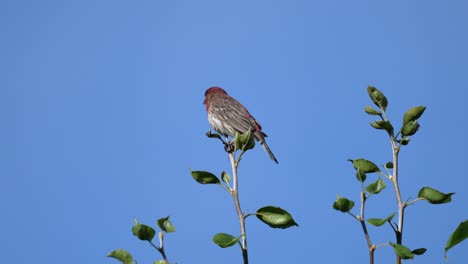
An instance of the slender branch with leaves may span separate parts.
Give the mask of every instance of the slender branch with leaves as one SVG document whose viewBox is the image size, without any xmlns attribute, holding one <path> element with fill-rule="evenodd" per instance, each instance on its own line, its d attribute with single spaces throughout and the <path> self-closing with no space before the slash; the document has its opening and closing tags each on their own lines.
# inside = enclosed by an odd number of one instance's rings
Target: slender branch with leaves
<svg viewBox="0 0 468 264">
<path fill-rule="evenodd" d="M 229 193 L 233 199 L 240 227 L 240 234 L 235 236 L 225 233 L 218 233 L 213 238 L 213 242 L 222 248 L 226 248 L 238 244 L 241 248 L 243 263 L 247 264 L 249 260 L 248 255 L 247 238 L 246 225 L 245 221 L 247 217 L 254 215 L 263 222 L 273 228 L 288 228 L 297 224 L 289 213 L 285 210 L 278 207 L 270 206 L 262 207 L 252 214 L 245 214 L 241 208 L 239 196 L 239 182 L 238 167 L 241 160 L 246 151 L 254 148 L 255 144 L 255 139 L 250 130 L 245 133 L 236 135 L 231 142 L 227 138 L 223 139 L 219 134 L 208 131 L 206 135 L 210 138 L 220 139 L 228 155 L 231 166 L 232 176 L 232 180 L 230 174 L 224 171 L 221 174 L 219 178 L 212 173 L 205 171 L 191 171 L 192 176 L 199 184 L 215 184 L 219 186 Z"/>
<path fill-rule="evenodd" d="M 169 219 L 169 217 L 165 217 L 157 220 L 157 226 L 161 229 L 158 233 L 159 246 L 153 243 L 153 239 L 157 232 L 150 226 L 139 223 L 138 220 L 134 219 L 134 224 L 132 228 L 133 234 L 143 241 L 148 241 L 150 245 L 154 248 L 159 252 L 163 259 L 155 261 L 154 264 L 170 264 L 165 251 L 164 244 L 164 238 L 166 233 L 175 232 L 175 228 Z M 118 249 L 109 253 L 108 256 L 114 258 L 118 260 L 123 264 L 132 264 L 136 263 L 133 257 L 129 252 L 124 249 Z"/>
<path fill-rule="evenodd" d="M 429 187 L 425 187 L 421 188 L 416 199 L 409 201 L 402 198 L 399 181 L 399 155 L 401 148 L 409 144 L 412 136 L 420 129 L 419 120 L 427 107 L 422 106 L 418 106 L 411 108 L 404 114 L 402 126 L 396 133 L 393 126 L 388 117 L 387 112 L 388 101 L 384 94 L 374 87 L 370 86 L 366 89 L 371 100 L 377 107 L 377 109 L 367 105 L 364 110 L 368 114 L 379 118 L 370 124 L 373 128 L 386 131 L 388 135 L 392 151 L 392 161 L 386 163 L 382 167 L 383 171 L 373 162 L 362 158 L 354 159 L 350 159 L 356 172 L 356 177 L 361 186 L 360 197 L 360 213 L 357 215 L 351 212 L 354 205 L 354 201 L 340 196 L 338 196 L 332 207 L 341 212 L 347 213 L 360 222 L 367 244 L 369 251 L 369 263 L 374 264 L 374 253 L 376 249 L 382 246 L 389 246 L 393 247 L 396 257 L 396 263 L 401 264 L 403 259 L 411 259 L 415 256 L 425 254 L 426 248 L 420 248 L 411 250 L 403 244 L 403 240 L 405 215 L 405 209 L 410 205 L 423 200 L 433 204 L 439 204 L 451 202 L 451 196 L 455 193 L 443 193 Z M 398 211 L 391 213 L 387 218 L 365 218 L 366 203 L 368 199 L 385 189 L 386 185 L 384 179 L 388 180 L 393 187 Z M 367 224 L 378 227 L 383 225 L 387 222 L 395 235 L 395 242 L 380 244 L 373 243 L 369 234 Z M 364 184 L 368 174 L 375 173 L 379 175 L 377 180 L 366 186 Z M 397 222 L 391 221 L 397 216 Z"/>
</svg>

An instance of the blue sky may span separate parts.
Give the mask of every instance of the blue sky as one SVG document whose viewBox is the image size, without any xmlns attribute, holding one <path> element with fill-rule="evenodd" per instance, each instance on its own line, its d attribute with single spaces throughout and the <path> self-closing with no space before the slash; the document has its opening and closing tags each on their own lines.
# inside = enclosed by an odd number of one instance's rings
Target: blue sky
<svg viewBox="0 0 468 264">
<path fill-rule="evenodd" d="M 240 168 L 240 193 L 243 210 L 253 212 L 265 205 L 281 206 L 292 214 L 301 227 L 274 231 L 252 217 L 247 222 L 250 257 L 252 263 L 366 262 L 367 250 L 360 226 L 350 217 L 333 210 L 331 206 L 337 193 L 357 201 L 359 186 L 348 158 L 365 157 L 381 165 L 391 159 L 388 137 L 367 125 L 374 119 L 363 112 L 363 106 L 371 104 L 366 93 L 366 85 L 374 85 L 385 93 L 389 101 L 388 111 L 392 122 L 399 124 L 405 111 L 412 106 L 423 105 L 428 107 L 420 122 L 422 127 L 409 146 L 401 151 L 401 184 L 404 198 L 415 198 L 420 187 L 430 186 L 445 192 L 456 192 L 452 203 L 435 206 L 422 202 L 408 208 L 404 241 L 410 248 L 427 247 L 428 252 L 413 263 L 443 263 L 443 248 L 449 235 L 461 221 L 467 219 L 468 181 L 463 166 L 466 162 L 466 105 L 468 77 L 468 4 L 464 1 L 207 1 L 125 1 L 121 0 L 39 1 L 16 0 L 0 2 L 0 114 L 2 122 L 0 133 L 0 173 L 2 181 L 0 195 L 2 260 L 6 263 L 118 263 L 105 255 L 115 248 L 126 248 L 141 263 L 150 263 L 159 258 L 158 253 L 131 234 L 133 218 L 154 226 L 156 219 L 170 215 L 177 231 L 166 238 L 167 253 L 171 261 L 179 263 L 241 263 L 241 255 L 237 248 L 221 249 L 210 241 L 217 232 L 239 233 L 232 199 L 219 187 L 198 185 L 190 176 L 189 169 L 219 172 L 229 169 L 228 159 L 219 143 L 204 136 L 209 127 L 202 102 L 204 92 L 209 86 L 219 85 L 244 104 L 263 126 L 269 144 L 280 163 L 276 166 L 259 147 L 246 154 Z M 370 200 L 367 216 L 384 217 L 396 210 L 392 189 L 387 188 L 382 194 Z M 371 228 L 370 232 L 375 243 L 385 243 L 394 239 L 388 227 Z M 449 252 L 450 263 L 463 263 L 468 257 L 465 243 Z M 385 247 L 376 252 L 377 263 L 393 263 L 392 249 Z"/>
</svg>

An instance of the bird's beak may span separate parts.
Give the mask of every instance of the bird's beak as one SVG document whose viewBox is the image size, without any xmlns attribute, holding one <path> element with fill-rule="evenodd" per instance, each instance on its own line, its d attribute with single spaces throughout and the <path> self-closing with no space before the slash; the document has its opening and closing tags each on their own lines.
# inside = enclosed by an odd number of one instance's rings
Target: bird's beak
<svg viewBox="0 0 468 264">
<path fill-rule="evenodd" d="M 206 104 L 206 96 L 203 101 L 203 104 Z"/>
</svg>

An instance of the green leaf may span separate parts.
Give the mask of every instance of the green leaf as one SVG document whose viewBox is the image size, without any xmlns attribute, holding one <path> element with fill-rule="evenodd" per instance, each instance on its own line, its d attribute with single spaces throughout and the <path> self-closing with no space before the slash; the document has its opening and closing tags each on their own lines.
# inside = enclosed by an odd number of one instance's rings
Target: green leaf
<svg viewBox="0 0 468 264">
<path fill-rule="evenodd" d="M 123 249 L 118 249 L 109 253 L 107 256 L 108 257 L 114 258 L 118 260 L 123 264 L 133 264 L 133 258 L 131 254 L 127 251 Z"/>
<path fill-rule="evenodd" d="M 378 122 L 374 122 L 370 123 L 371 126 L 376 129 L 384 129 L 379 125 L 376 123 Z"/>
<path fill-rule="evenodd" d="M 209 172 L 203 171 L 191 171 L 191 174 L 194 179 L 199 183 L 204 184 L 219 184 L 220 182 L 219 178 L 218 178 L 213 174 Z"/>
<path fill-rule="evenodd" d="M 411 136 L 413 135 L 419 130 L 420 126 L 417 120 L 413 120 L 415 121 L 411 121 L 405 125 L 401 128 L 401 134 L 404 136 Z"/>
<path fill-rule="evenodd" d="M 236 135 L 234 139 L 234 143 L 235 149 L 240 149 L 244 151 L 254 148 L 255 144 L 255 138 L 251 131 L 250 127 L 249 130 L 247 132 L 240 134 L 236 133 Z"/>
<path fill-rule="evenodd" d="M 374 104 L 375 104 L 384 111 L 386 111 L 386 110 L 388 103 L 387 99 L 383 93 L 376 88 L 372 86 L 368 86 L 367 91 L 370 98 Z"/>
<path fill-rule="evenodd" d="M 387 222 L 390 222 L 396 214 L 396 213 L 391 214 L 391 215 L 384 219 L 375 218 L 371 218 L 367 220 L 368 223 L 375 226 L 381 226 Z"/>
<path fill-rule="evenodd" d="M 468 238 L 468 220 L 464 220 L 466 221 L 461 222 L 454 232 L 451 234 L 446 244 L 445 249 L 445 254 L 447 254 L 448 250 L 455 246 L 463 241 Z"/>
<path fill-rule="evenodd" d="M 348 159 L 348 161 L 352 162 L 353 165 L 356 170 L 358 170 L 358 169 L 365 173 L 370 173 L 379 172 L 380 170 L 374 163 L 368 160 L 360 158 L 361 159 L 351 160 L 353 159 Z"/>
<path fill-rule="evenodd" d="M 368 185 L 365 189 L 368 193 L 373 194 L 377 194 L 381 192 L 386 186 L 385 182 L 379 177 L 378 180 Z"/>
<path fill-rule="evenodd" d="M 411 108 L 404 114 L 403 121 L 403 126 L 405 126 L 410 122 L 418 120 L 422 115 L 424 112 L 426 108 L 425 106 L 419 106 Z"/>
<path fill-rule="evenodd" d="M 389 169 L 393 169 L 393 162 L 388 162 L 385 164 L 385 168 Z"/>
<path fill-rule="evenodd" d="M 422 255 L 428 250 L 425 248 L 417 248 L 419 249 L 412 250 L 411 253 L 413 253 L 415 255 Z"/>
<path fill-rule="evenodd" d="M 221 140 L 222 140 L 222 139 L 221 135 L 220 135 L 216 133 L 212 133 L 211 130 L 207 130 L 209 131 L 205 133 L 206 136 L 210 138 L 217 138 Z"/>
<path fill-rule="evenodd" d="M 168 217 L 162 218 L 157 220 L 157 224 L 159 228 L 163 231 L 167 233 L 174 232 L 175 232 L 175 228 L 171 222 L 170 223 L 169 216 Z"/>
<path fill-rule="evenodd" d="M 363 171 L 358 168 L 356 171 L 356 178 L 359 180 L 357 181 L 364 182 L 366 179 L 366 175 Z"/>
<path fill-rule="evenodd" d="M 213 238 L 213 242 L 222 248 L 225 248 L 230 247 L 234 245 L 239 241 L 240 237 L 237 238 L 231 235 L 224 233 L 217 233 Z"/>
<path fill-rule="evenodd" d="M 383 112 L 374 109 L 370 106 L 366 106 L 364 110 L 367 114 L 372 115 L 381 115 L 382 113 Z"/>
<path fill-rule="evenodd" d="M 166 261 L 162 260 L 158 260 L 153 263 L 154 264 L 166 264 Z"/>
<path fill-rule="evenodd" d="M 151 242 L 155 234 L 155 230 L 151 227 L 143 224 L 140 224 L 137 219 L 134 219 L 135 224 L 134 225 L 132 228 L 132 230 L 133 234 L 139 238 L 141 240 L 143 240 Z"/>
<path fill-rule="evenodd" d="M 386 130 L 388 134 L 392 134 L 393 132 L 393 127 L 389 121 L 382 120 L 378 120 L 369 124 L 373 127 L 373 128 L 378 129 Z"/>
<path fill-rule="evenodd" d="M 231 177 L 227 172 L 223 171 L 221 174 L 221 177 L 222 181 L 226 183 L 226 184 L 230 184 L 228 183 L 231 181 Z"/>
<path fill-rule="evenodd" d="M 448 193 L 446 194 L 438 191 L 429 187 L 424 187 L 419 191 L 418 196 L 418 198 L 422 198 L 432 204 L 440 204 L 447 203 L 451 201 L 451 196 L 456 193 Z"/>
<path fill-rule="evenodd" d="M 337 198 L 334 203 L 333 206 L 334 209 L 342 212 L 345 213 L 349 212 L 354 206 L 355 202 L 344 197 L 337 195 Z"/>
<path fill-rule="evenodd" d="M 400 244 L 395 244 L 391 243 L 389 244 L 393 247 L 396 254 L 403 259 L 412 259 L 414 258 L 414 254 L 412 253 L 410 249 L 405 246 Z"/>
<path fill-rule="evenodd" d="M 281 208 L 277 207 L 270 206 L 266 206 L 261 208 L 257 210 L 256 215 L 258 219 L 259 219 L 266 224 L 273 228 L 281 228 L 283 229 L 298 225 L 294 220 L 292 216 L 285 210 Z"/>
</svg>

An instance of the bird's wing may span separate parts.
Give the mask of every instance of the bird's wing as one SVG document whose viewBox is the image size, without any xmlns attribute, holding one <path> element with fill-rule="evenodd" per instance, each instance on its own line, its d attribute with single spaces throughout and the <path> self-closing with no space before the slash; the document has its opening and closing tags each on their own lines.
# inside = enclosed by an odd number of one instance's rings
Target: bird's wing
<svg viewBox="0 0 468 264">
<path fill-rule="evenodd" d="M 218 106 L 219 112 L 222 118 L 228 122 L 235 130 L 241 133 L 248 131 L 249 127 L 253 131 L 259 131 L 263 136 L 267 136 L 261 130 L 261 126 L 255 119 L 241 103 L 231 97 L 232 98 L 226 98 L 223 100 L 223 104 Z"/>
</svg>

